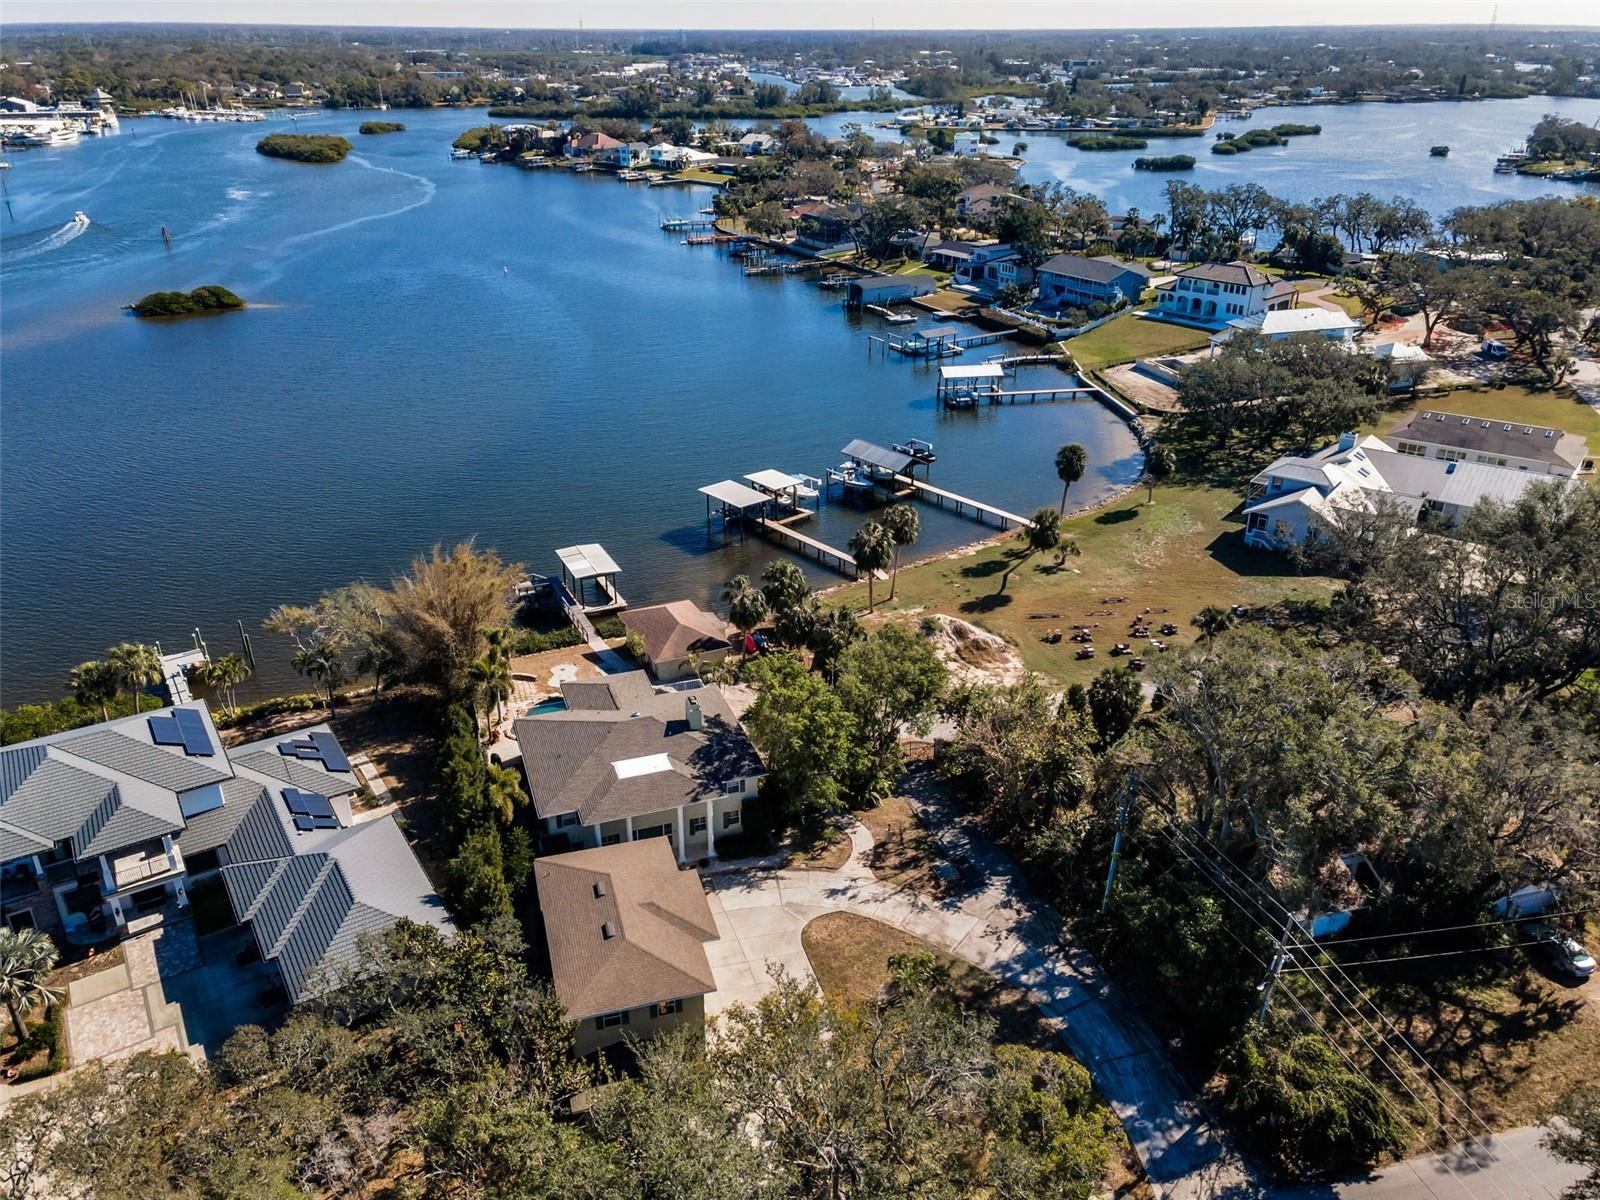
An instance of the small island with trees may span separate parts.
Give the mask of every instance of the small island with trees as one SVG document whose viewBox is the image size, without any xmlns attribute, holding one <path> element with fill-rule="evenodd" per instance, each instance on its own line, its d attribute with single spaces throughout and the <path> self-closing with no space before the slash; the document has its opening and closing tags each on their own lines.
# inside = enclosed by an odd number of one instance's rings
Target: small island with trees
<svg viewBox="0 0 1600 1200">
<path fill-rule="evenodd" d="M 1144 138 L 1122 135 L 1092 134 L 1068 139 L 1068 144 L 1076 149 L 1089 151 L 1104 150 L 1120 150 L 1147 149 L 1148 143 Z"/>
<path fill-rule="evenodd" d="M 1429 152 L 1431 156 L 1444 158 L 1448 156 L 1450 152 L 1450 148 L 1448 145 L 1440 144 L 1431 147 Z"/>
<path fill-rule="evenodd" d="M 267 156 L 309 163 L 336 163 L 342 161 L 353 147 L 347 139 L 334 135 L 271 134 L 263 138 L 256 146 L 257 152 Z"/>
<path fill-rule="evenodd" d="M 1291 124 L 1286 123 L 1267 128 L 1253 129 L 1240 134 L 1228 132 L 1221 133 L 1211 147 L 1212 153 L 1220 155 L 1231 155 L 1247 152 L 1260 147 L 1287 145 L 1290 138 L 1317 135 L 1321 133 L 1321 125 Z"/>
<path fill-rule="evenodd" d="M 1133 161 L 1133 169 L 1151 171 L 1186 171 L 1194 168 L 1196 160 L 1192 155 L 1177 154 L 1162 156 L 1141 156 Z"/>
<path fill-rule="evenodd" d="M 403 122 L 389 121 L 367 121 L 360 124 L 358 132 L 362 135 L 379 135 L 406 131 L 406 126 Z"/>
<path fill-rule="evenodd" d="M 219 285 L 207 285 L 188 291 L 158 291 L 146 295 L 128 307 L 137 316 L 143 318 L 178 318 L 236 310 L 246 307 L 245 301 L 230 290 Z"/>
</svg>

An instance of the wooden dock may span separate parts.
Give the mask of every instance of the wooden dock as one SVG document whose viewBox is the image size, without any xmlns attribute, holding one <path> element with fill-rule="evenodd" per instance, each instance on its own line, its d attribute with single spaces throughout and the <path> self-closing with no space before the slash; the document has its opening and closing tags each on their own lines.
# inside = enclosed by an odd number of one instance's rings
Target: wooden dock
<svg viewBox="0 0 1600 1200">
<path fill-rule="evenodd" d="M 715 218 L 699 216 L 697 217 L 664 218 L 659 221 L 659 228 L 664 231 L 675 232 L 714 228 Z"/>
<path fill-rule="evenodd" d="M 950 408 L 971 408 L 980 404 L 999 405 L 1029 404 L 1062 400 L 1074 400 L 1098 397 L 1099 389 L 1089 385 L 1075 384 L 1049 388 L 1010 390 L 995 387 L 970 387 L 945 390 L 941 394 L 946 406 Z"/>
<path fill-rule="evenodd" d="M 968 349 L 1000 342 L 1011 335 L 1011 330 L 989 331 L 960 335 L 954 327 L 947 326 L 928 329 L 902 337 L 869 335 L 869 350 L 875 342 L 885 353 L 893 351 L 909 358 L 931 359 L 949 357 L 964 354 Z"/>
<path fill-rule="evenodd" d="M 852 579 L 860 577 L 852 555 L 799 532 L 781 521 L 762 516 L 755 519 L 754 525 L 767 536 L 781 544 L 788 540 L 801 554 L 809 554 L 825 565 L 830 566 Z"/>
<path fill-rule="evenodd" d="M 1033 522 L 1029 519 L 992 505 L 966 497 L 904 475 L 895 475 L 893 481 L 904 488 L 897 495 L 910 495 L 942 507 L 948 504 L 959 514 L 966 508 L 980 524 L 987 524 L 986 518 L 993 518 L 1002 530 L 1012 525 L 1024 528 L 1032 528 Z"/>
</svg>

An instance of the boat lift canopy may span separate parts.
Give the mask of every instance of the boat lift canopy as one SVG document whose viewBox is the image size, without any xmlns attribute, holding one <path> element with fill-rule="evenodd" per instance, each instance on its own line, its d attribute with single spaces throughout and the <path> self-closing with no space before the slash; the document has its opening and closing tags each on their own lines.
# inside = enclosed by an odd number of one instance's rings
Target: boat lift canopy
<svg viewBox="0 0 1600 1200">
<path fill-rule="evenodd" d="M 732 480 L 725 480 L 699 488 L 701 493 L 731 509 L 742 511 L 761 507 L 771 502 L 772 496 Z"/>
<path fill-rule="evenodd" d="M 918 331 L 916 336 L 927 342 L 956 338 L 960 333 L 960 329 L 955 326 L 935 326 Z"/>
<path fill-rule="evenodd" d="M 979 364 L 939 367 L 941 384 L 964 381 L 1001 379 L 1004 375 L 1004 367 L 998 363 Z"/>
<path fill-rule="evenodd" d="M 620 573 L 620 568 L 601 544 L 590 543 L 558 549 L 556 554 L 566 572 L 575 580 L 580 580 L 613 576 Z"/>
<path fill-rule="evenodd" d="M 862 439 L 853 439 L 843 448 L 842 453 L 856 462 L 894 474 L 904 473 L 913 461 L 912 455 L 888 449 Z"/>
<path fill-rule="evenodd" d="M 801 485 L 804 481 L 790 474 L 774 469 L 766 469 L 746 474 L 744 477 L 748 482 L 765 491 L 774 493 L 787 491 Z"/>
</svg>

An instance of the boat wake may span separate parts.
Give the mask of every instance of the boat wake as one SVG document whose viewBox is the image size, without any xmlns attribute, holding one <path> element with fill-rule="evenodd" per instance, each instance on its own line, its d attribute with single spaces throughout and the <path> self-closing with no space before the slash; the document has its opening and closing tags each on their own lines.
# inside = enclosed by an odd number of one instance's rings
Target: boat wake
<svg viewBox="0 0 1600 1200">
<path fill-rule="evenodd" d="M 349 154 L 347 160 L 358 164 L 367 169 L 389 173 L 422 185 L 423 191 L 419 198 L 395 208 L 354 218 L 340 223 L 307 232 L 285 239 L 282 245 L 296 244 L 331 233 L 337 232 L 370 222 L 391 218 L 427 204 L 432 200 L 438 187 L 431 179 L 391 167 L 379 166 L 356 154 Z"/>
<path fill-rule="evenodd" d="M 42 235 L 38 232 L 14 235 L 0 242 L 0 261 L 21 261 L 57 250 L 73 241 L 87 231 L 90 224 L 89 220 L 75 218 L 56 229 Z"/>
</svg>

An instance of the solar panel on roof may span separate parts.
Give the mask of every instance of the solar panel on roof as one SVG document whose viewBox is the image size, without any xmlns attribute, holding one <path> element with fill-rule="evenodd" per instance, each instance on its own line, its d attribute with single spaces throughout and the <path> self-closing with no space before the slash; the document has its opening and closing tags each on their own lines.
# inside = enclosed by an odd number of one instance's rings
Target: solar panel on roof
<svg viewBox="0 0 1600 1200">
<path fill-rule="evenodd" d="M 322 817 L 319 816 L 310 818 L 313 828 L 318 829 L 336 829 L 340 827 L 340 823 L 336 817 Z"/>
<path fill-rule="evenodd" d="M 347 772 L 351 771 L 351 765 L 335 737 L 331 733 L 315 732 L 310 735 L 311 740 L 318 750 L 325 767 L 330 771 Z"/>
<path fill-rule="evenodd" d="M 209 757 L 215 754 L 214 748 L 204 720 L 198 710 L 179 708 L 173 711 L 172 715 L 182 739 L 182 743 L 186 753 L 192 755 Z"/>
<path fill-rule="evenodd" d="M 303 815 L 298 815 L 294 817 L 293 822 L 297 830 L 304 831 L 311 831 L 315 826 L 311 817 Z"/>
<path fill-rule="evenodd" d="M 184 746 L 184 739 L 175 721 L 168 715 L 156 715 L 148 718 L 148 726 L 153 740 L 157 745 Z"/>
<path fill-rule="evenodd" d="M 281 789 L 286 806 L 291 814 L 313 817 L 328 818 L 334 816 L 334 810 L 326 797 L 293 787 Z"/>
</svg>

